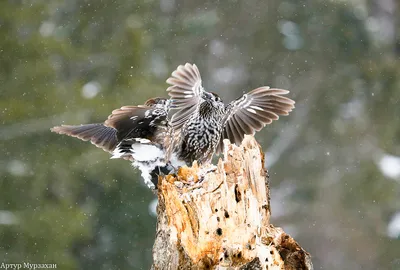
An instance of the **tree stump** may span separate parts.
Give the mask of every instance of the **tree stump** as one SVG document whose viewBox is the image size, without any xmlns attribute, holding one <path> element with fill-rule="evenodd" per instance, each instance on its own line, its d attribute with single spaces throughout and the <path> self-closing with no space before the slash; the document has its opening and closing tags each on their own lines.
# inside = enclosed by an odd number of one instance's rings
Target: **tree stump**
<svg viewBox="0 0 400 270">
<path fill-rule="evenodd" d="M 181 167 L 175 176 L 169 175 L 159 181 L 158 203 L 157 212 L 158 218 L 156 238 L 153 250 L 153 270 L 193 269 L 313 269 L 310 255 L 291 237 L 281 229 L 270 224 L 270 199 L 267 173 L 264 167 L 264 156 L 260 146 L 252 136 L 246 136 L 240 147 L 230 144 L 228 140 L 224 140 L 224 159 L 220 159 L 217 166 L 209 165 L 202 167 L 195 162 L 192 167 Z"/>
</svg>

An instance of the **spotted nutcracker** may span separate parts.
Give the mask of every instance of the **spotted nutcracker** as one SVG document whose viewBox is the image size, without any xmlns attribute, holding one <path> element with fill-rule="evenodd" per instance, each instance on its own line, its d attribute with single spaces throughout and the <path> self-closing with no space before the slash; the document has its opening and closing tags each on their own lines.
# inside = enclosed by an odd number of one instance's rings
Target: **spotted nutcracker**
<svg viewBox="0 0 400 270">
<path fill-rule="evenodd" d="M 174 145 L 174 151 L 177 155 L 178 159 L 183 160 L 190 166 L 195 159 L 202 164 L 210 162 L 214 154 L 222 150 L 224 139 L 228 139 L 233 143 L 240 145 L 245 134 L 252 135 L 274 120 L 280 119 L 278 115 L 288 115 L 294 107 L 295 102 L 289 98 L 281 96 L 290 92 L 286 90 L 271 88 L 265 86 L 255 89 L 226 105 L 222 101 L 216 93 L 211 93 L 204 90 L 199 70 L 196 65 L 187 63 L 178 67 L 166 82 L 171 85 L 167 90 L 173 102 L 173 108 L 178 110 L 172 115 L 171 125 L 175 131 L 176 141 Z"/>
</svg>

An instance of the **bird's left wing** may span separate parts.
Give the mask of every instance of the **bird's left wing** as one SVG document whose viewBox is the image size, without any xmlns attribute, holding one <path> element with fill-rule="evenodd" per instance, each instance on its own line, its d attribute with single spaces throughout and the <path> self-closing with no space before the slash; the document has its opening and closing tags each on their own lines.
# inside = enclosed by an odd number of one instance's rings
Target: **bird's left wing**
<svg viewBox="0 0 400 270">
<path fill-rule="evenodd" d="M 279 115 L 288 115 L 294 107 L 295 102 L 289 98 L 281 96 L 289 93 L 289 91 L 281 89 L 277 89 L 266 87 L 260 87 L 231 102 L 226 108 L 227 113 L 225 117 L 225 124 L 219 144 L 217 148 L 217 153 L 221 152 L 223 147 L 223 140 L 228 139 L 233 143 L 240 145 L 245 135 L 254 135 L 255 132 L 261 130 L 265 125 L 269 124 L 274 120 L 279 119 Z"/>
<path fill-rule="evenodd" d="M 199 70 L 195 64 L 186 63 L 185 65 L 180 65 L 172 74 L 170 78 L 168 78 L 166 82 L 171 85 L 167 90 L 169 95 L 173 101 L 172 104 L 172 108 L 177 109 L 177 110 L 172 117 L 171 124 L 175 130 L 179 130 L 188 119 L 196 110 L 201 98 L 202 94 L 204 90 L 202 86 L 202 82 Z"/>
<path fill-rule="evenodd" d="M 96 146 L 103 149 L 103 150 L 111 153 L 115 148 L 118 142 L 117 139 L 117 130 L 111 127 L 106 126 L 101 123 L 95 123 L 97 124 L 73 125 L 66 125 L 58 126 L 51 128 L 51 131 L 60 134 L 64 134 L 69 136 L 78 138 L 84 141 L 89 141 Z"/>
</svg>

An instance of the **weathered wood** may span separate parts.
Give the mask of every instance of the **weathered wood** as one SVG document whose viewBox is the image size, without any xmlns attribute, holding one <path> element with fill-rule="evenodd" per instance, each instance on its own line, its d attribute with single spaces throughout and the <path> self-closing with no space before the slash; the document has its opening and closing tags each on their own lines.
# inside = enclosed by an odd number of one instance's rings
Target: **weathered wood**
<svg viewBox="0 0 400 270">
<path fill-rule="evenodd" d="M 169 175 L 160 180 L 158 193 L 159 203 L 157 210 L 158 217 L 157 232 L 153 252 L 154 263 L 152 269 L 294 269 L 313 269 L 309 254 L 301 248 L 293 238 L 283 232 L 282 228 L 276 228 L 270 224 L 270 200 L 267 174 L 264 168 L 264 158 L 261 148 L 252 136 L 246 136 L 240 148 L 225 141 L 224 159 L 219 161 L 217 166 L 210 165 L 200 168 L 195 162 L 191 168 L 184 167 L 179 170 L 176 176 Z"/>
</svg>

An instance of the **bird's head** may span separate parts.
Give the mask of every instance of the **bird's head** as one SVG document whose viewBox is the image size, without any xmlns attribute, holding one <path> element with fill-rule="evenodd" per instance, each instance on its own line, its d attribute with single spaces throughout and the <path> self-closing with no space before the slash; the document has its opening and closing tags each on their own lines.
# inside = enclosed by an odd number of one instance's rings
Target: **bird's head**
<svg viewBox="0 0 400 270">
<path fill-rule="evenodd" d="M 212 92 L 208 92 L 204 91 L 203 94 L 202 98 L 209 103 L 211 103 L 215 108 L 215 106 L 219 106 L 223 105 L 223 101 L 221 99 L 217 94 Z"/>
<path fill-rule="evenodd" d="M 205 90 L 202 95 L 203 102 L 200 105 L 200 114 L 204 116 L 205 117 L 207 117 L 211 115 L 215 115 L 215 113 L 217 113 L 216 115 L 219 115 L 224 112 L 224 104 L 220 97 L 216 94 L 211 92 L 206 92 Z"/>
</svg>

